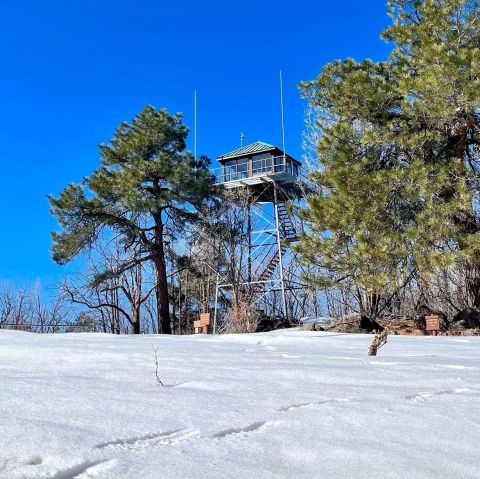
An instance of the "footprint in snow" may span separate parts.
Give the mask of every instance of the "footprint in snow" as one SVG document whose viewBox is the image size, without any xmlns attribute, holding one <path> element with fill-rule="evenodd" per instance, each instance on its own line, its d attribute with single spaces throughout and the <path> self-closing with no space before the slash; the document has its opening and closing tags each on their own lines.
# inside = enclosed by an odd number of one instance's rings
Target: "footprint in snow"
<svg viewBox="0 0 480 479">
<path fill-rule="evenodd" d="M 60 470 L 49 479 L 74 479 L 84 474 L 88 477 L 95 477 L 105 471 L 116 465 L 117 462 L 114 458 L 110 460 L 90 461 L 85 461 L 63 470 Z"/>
<path fill-rule="evenodd" d="M 332 403 L 338 403 L 347 402 L 350 400 L 346 399 L 326 399 L 328 400 L 319 401 L 315 401 L 303 403 L 295 404 L 281 408 L 279 411 L 282 412 L 286 412 L 297 409 L 310 408 L 314 408 L 325 404 Z"/>
<path fill-rule="evenodd" d="M 190 437 L 199 435 L 199 431 L 196 429 L 185 429 L 181 430 L 174 430 L 157 433 L 149 434 L 141 436 L 123 439 L 118 439 L 97 444 L 93 449 L 100 449 L 111 448 L 123 450 L 139 450 L 161 445 L 169 445 L 181 441 Z"/>
<path fill-rule="evenodd" d="M 255 432 L 265 427 L 274 425 L 277 422 L 273 421 L 260 421 L 241 428 L 233 428 L 224 430 L 212 435 L 213 438 L 224 438 L 228 436 L 241 434 L 240 435 L 251 433 Z"/>
<path fill-rule="evenodd" d="M 43 460 L 41 456 L 36 455 L 28 458 L 23 461 L 23 465 L 33 466 L 42 464 Z"/>
<path fill-rule="evenodd" d="M 8 457 L 0 461 L 0 473 L 5 473 L 13 471 L 26 466 L 40 466 L 43 462 L 43 458 L 38 455 L 34 455 L 21 460 L 17 457 Z M 8 477 L 0 475 L 1 478 Z"/>
<path fill-rule="evenodd" d="M 430 392 L 422 392 L 411 395 L 405 396 L 405 399 L 410 400 L 414 402 L 424 402 L 432 399 L 435 397 L 445 395 L 453 395 L 460 394 L 473 391 L 468 388 L 455 388 L 453 389 L 442 390 Z"/>
</svg>

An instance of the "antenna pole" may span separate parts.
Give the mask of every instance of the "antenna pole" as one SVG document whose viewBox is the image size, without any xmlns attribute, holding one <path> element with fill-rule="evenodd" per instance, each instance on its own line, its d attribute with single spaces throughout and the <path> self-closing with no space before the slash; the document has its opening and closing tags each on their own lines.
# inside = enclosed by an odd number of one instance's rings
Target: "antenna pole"
<svg viewBox="0 0 480 479">
<path fill-rule="evenodd" d="M 195 89 L 194 92 L 194 156 L 195 162 L 196 164 L 197 156 L 197 93 Z"/>
<path fill-rule="evenodd" d="M 286 157 L 285 146 L 285 137 L 284 116 L 284 112 L 283 91 L 283 79 L 282 72 L 280 69 L 280 96 L 281 112 L 281 116 L 282 138 L 282 146 L 284 154 L 284 163 L 286 162 L 285 157 Z M 286 168 L 286 164 L 284 164 L 284 168 Z"/>
</svg>

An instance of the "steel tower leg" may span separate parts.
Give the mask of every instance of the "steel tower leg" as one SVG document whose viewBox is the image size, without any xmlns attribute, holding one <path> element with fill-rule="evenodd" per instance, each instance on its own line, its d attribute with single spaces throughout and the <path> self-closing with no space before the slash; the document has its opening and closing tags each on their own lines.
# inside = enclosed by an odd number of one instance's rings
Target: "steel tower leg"
<svg viewBox="0 0 480 479">
<path fill-rule="evenodd" d="M 276 231 L 279 263 L 279 271 L 281 288 L 282 306 L 284 318 L 287 318 L 287 311 L 286 298 L 284 278 L 283 263 L 283 257 L 281 247 L 280 226 L 278 210 L 278 204 L 277 189 L 274 184 L 274 200 L 275 222 Z"/>
<path fill-rule="evenodd" d="M 214 312 L 213 329 L 213 334 L 216 334 L 217 330 L 217 317 L 218 305 L 219 285 L 219 274 L 217 271 L 216 279 L 215 298 Z"/>
</svg>

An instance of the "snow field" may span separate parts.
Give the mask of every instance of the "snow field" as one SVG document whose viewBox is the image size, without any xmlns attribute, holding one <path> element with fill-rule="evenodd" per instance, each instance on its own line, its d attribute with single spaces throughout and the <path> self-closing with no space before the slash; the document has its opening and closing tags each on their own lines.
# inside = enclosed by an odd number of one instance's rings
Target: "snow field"
<svg viewBox="0 0 480 479">
<path fill-rule="evenodd" d="M 212 478 L 427 479 L 480 478 L 480 337 L 391 337 L 377 357 L 367 357 L 371 335 L 333 334 L 290 330 L 259 334 L 211 336 L 116 336 L 96 334 L 39 335 L 0 330 L 0 479 L 29 478 L 67 479 L 104 478 Z M 158 348 L 159 374 L 166 387 L 159 386 L 155 378 L 153 347 Z"/>
</svg>

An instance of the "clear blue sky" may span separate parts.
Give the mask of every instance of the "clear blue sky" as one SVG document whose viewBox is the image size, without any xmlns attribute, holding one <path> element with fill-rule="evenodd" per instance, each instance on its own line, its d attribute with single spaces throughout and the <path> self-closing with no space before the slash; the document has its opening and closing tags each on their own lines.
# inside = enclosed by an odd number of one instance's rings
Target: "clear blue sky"
<svg viewBox="0 0 480 479">
<path fill-rule="evenodd" d="M 261 140 L 281 145 L 278 74 L 283 69 L 286 124 L 286 143 L 288 152 L 300 159 L 304 106 L 297 89 L 297 82 L 314 78 L 326 62 L 344 57 L 384 59 L 391 47 L 379 39 L 379 33 L 390 21 L 386 13 L 385 0 L 359 0 L 325 1 L 321 0 L 216 2 L 141 0 L 135 2 L 120 0 L 63 0 L 25 1 L 5 0 L 0 7 L 1 74 L 0 79 L 0 192 L 0 280 L 11 280 L 17 284 L 40 279 L 45 288 L 53 285 L 73 267 L 57 267 L 49 257 L 50 231 L 57 226 L 49 214 L 46 193 L 57 194 L 67 183 L 79 181 L 98 166 L 97 143 L 108 141 L 120 121 L 129 120 L 147 104 L 183 112 L 186 124 L 193 127 L 193 89 L 198 91 L 198 153 L 204 153 L 212 158 L 238 147 L 240 130 L 246 133 L 245 143 Z"/>
</svg>

